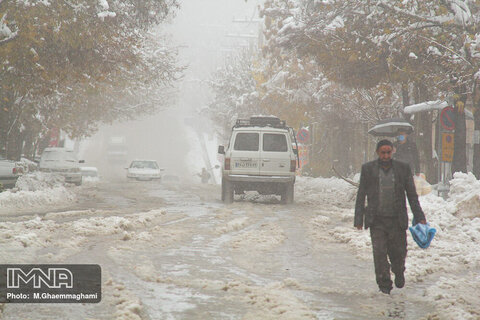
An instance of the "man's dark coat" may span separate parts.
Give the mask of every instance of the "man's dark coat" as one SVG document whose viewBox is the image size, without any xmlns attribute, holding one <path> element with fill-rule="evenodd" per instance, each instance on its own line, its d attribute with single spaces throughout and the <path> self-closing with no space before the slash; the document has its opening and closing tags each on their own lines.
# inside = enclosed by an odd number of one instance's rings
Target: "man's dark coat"
<svg viewBox="0 0 480 320">
<path fill-rule="evenodd" d="M 402 144 L 398 142 L 394 142 L 395 153 L 393 154 L 393 158 L 398 161 L 404 162 L 409 164 L 412 170 L 412 174 L 420 173 L 420 166 L 419 153 L 415 142 L 411 140 L 407 137 L 405 143 Z"/>
<path fill-rule="evenodd" d="M 379 174 L 380 166 L 378 160 L 374 160 L 363 165 L 361 171 L 360 183 L 356 200 L 355 209 L 354 226 L 363 226 L 367 228 L 371 226 L 378 211 L 379 203 Z M 406 203 L 406 195 L 408 200 L 416 222 L 426 219 L 420 206 L 413 179 L 409 165 L 400 161 L 392 160 L 392 167 L 394 171 L 394 209 L 398 216 L 398 222 L 400 227 L 408 229 L 408 217 Z M 365 198 L 367 198 L 367 205 L 365 208 Z"/>
</svg>

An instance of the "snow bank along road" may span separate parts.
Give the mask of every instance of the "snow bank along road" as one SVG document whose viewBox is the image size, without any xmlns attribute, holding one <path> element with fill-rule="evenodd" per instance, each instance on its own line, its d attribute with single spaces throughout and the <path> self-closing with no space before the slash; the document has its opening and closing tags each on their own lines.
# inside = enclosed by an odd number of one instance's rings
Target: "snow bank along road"
<svg viewBox="0 0 480 320">
<path fill-rule="evenodd" d="M 380 293 L 375 283 L 368 232 L 358 232 L 352 227 L 353 205 L 356 189 L 337 179 L 300 179 L 297 184 L 295 205 L 282 206 L 276 198 L 247 195 L 228 207 L 220 202 L 218 185 L 200 185 L 164 184 L 153 182 L 94 182 L 55 191 L 21 191 L 10 195 L 3 193 L 0 197 L 2 220 L 0 224 L 1 262 L 6 263 L 91 263 L 102 266 L 102 301 L 98 304 L 4 304 L 1 308 L 1 319 L 480 319 L 479 276 L 480 266 L 476 247 L 480 238 L 480 219 L 467 214 L 479 198 L 466 198 L 466 184 L 475 182 L 466 176 L 458 181 L 457 200 L 449 202 L 434 196 L 421 197 L 427 216 L 439 231 L 430 249 L 422 250 L 413 245 L 410 235 L 405 289 L 393 289 L 391 297 Z"/>
</svg>

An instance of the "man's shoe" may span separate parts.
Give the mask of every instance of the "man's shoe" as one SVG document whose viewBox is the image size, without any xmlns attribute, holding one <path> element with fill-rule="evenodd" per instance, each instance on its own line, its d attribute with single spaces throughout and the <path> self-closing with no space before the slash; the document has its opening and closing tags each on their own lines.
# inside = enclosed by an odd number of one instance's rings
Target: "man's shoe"
<svg viewBox="0 0 480 320">
<path fill-rule="evenodd" d="M 396 275 L 395 276 L 395 286 L 398 288 L 403 288 L 405 284 L 405 278 L 403 273 Z"/>
<path fill-rule="evenodd" d="M 379 288 L 381 292 L 386 294 L 390 294 L 390 292 L 392 288 L 380 287 Z"/>
</svg>

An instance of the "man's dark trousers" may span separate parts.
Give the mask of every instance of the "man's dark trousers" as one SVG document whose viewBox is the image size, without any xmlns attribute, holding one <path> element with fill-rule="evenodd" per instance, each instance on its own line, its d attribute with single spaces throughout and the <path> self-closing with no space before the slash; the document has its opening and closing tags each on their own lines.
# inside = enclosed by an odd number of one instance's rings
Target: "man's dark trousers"
<svg viewBox="0 0 480 320">
<path fill-rule="evenodd" d="M 392 287 L 392 282 L 390 272 L 390 264 L 391 262 L 391 268 L 394 274 L 403 274 L 405 267 L 405 260 L 407 252 L 407 248 L 406 231 L 398 225 L 398 217 L 388 217 L 376 216 L 370 229 L 373 251 L 376 280 L 377 283 L 380 288 L 391 289 Z M 387 260 L 387 255 L 390 261 Z"/>
</svg>

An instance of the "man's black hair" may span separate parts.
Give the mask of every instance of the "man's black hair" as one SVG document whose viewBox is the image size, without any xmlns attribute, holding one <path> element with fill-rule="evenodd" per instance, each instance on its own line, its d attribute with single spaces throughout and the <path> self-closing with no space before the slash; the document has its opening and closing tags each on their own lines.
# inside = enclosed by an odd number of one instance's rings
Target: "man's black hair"
<svg viewBox="0 0 480 320">
<path fill-rule="evenodd" d="M 390 140 L 386 139 L 383 139 L 378 142 L 376 147 L 376 151 L 378 151 L 380 148 L 381 147 L 385 145 L 391 146 L 393 149 L 393 144 Z"/>
</svg>

